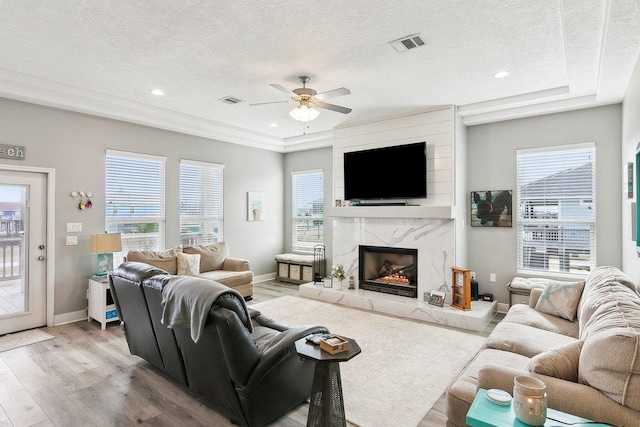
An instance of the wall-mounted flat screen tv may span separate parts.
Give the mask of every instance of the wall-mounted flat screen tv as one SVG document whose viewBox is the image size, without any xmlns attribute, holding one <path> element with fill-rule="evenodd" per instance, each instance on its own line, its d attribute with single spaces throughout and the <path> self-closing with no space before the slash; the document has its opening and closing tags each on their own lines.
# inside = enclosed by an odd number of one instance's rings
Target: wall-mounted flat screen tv
<svg viewBox="0 0 640 427">
<path fill-rule="evenodd" d="M 394 199 L 427 198 L 426 174 L 427 170 L 426 157 L 426 142 L 419 142 L 410 144 L 344 153 L 344 184 L 346 200 L 375 200 Z"/>
</svg>

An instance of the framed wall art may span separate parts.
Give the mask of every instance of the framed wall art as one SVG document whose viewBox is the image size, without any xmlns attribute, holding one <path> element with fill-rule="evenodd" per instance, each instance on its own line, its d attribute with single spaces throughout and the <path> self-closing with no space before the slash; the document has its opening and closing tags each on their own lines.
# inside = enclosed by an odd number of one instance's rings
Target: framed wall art
<svg viewBox="0 0 640 427">
<path fill-rule="evenodd" d="M 634 163 L 632 162 L 628 162 L 627 165 L 627 186 L 626 190 L 627 192 L 627 196 L 628 200 L 633 198 L 634 190 L 633 191 L 634 183 Z"/>
<path fill-rule="evenodd" d="M 265 196 L 264 192 L 247 192 L 247 207 L 248 205 L 247 220 L 250 221 L 265 221 Z"/>
<path fill-rule="evenodd" d="M 512 190 L 499 190 L 497 191 L 475 191 L 471 192 L 471 227 L 512 227 Z"/>
</svg>

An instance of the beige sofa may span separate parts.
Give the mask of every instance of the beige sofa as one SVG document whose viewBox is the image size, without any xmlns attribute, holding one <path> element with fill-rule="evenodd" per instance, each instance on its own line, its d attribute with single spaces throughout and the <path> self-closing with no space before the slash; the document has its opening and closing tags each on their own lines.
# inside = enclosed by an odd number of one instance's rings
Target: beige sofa
<svg viewBox="0 0 640 427">
<path fill-rule="evenodd" d="M 477 390 L 496 388 L 512 393 L 514 375 L 531 375 L 546 382 L 549 407 L 589 419 L 618 426 L 640 426 L 640 297 L 636 285 L 622 272 L 613 266 L 597 267 L 583 283 L 554 282 L 544 289 L 532 289 L 529 305 L 515 303 L 490 335 L 485 346 L 450 387 L 447 392 L 447 426 L 466 426 L 465 417 Z"/>
<path fill-rule="evenodd" d="M 224 242 L 220 242 L 210 245 L 186 246 L 173 248 L 162 252 L 156 251 L 129 251 L 126 257 L 127 262 L 143 262 L 164 270 L 173 275 L 189 275 L 201 277 L 213 280 L 236 290 L 247 300 L 251 299 L 254 289 L 253 280 L 254 276 L 251 270 L 249 261 L 243 259 L 229 257 L 228 245 Z"/>
</svg>

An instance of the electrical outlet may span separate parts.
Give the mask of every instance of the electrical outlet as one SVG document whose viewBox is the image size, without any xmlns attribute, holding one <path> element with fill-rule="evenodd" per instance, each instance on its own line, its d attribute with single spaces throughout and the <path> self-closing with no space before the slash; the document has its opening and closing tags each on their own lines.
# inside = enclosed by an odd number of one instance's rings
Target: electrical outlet
<svg viewBox="0 0 640 427">
<path fill-rule="evenodd" d="M 429 294 L 428 292 L 424 292 L 423 295 L 423 299 L 426 303 L 428 300 Z"/>
<path fill-rule="evenodd" d="M 471 279 L 476 280 L 476 273 L 477 272 L 473 271 L 471 273 Z"/>
<path fill-rule="evenodd" d="M 78 243 L 77 236 L 66 236 L 66 245 L 77 245 Z"/>
<path fill-rule="evenodd" d="M 490 273 L 490 282 L 496 282 L 496 274 L 494 273 Z"/>
</svg>

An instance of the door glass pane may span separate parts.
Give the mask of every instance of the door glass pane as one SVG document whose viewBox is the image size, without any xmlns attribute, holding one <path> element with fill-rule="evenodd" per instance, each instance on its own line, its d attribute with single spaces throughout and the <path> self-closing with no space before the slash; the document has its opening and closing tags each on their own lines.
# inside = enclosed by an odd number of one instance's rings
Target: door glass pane
<svg viewBox="0 0 640 427">
<path fill-rule="evenodd" d="M 24 238 L 25 234 L 24 225 L 27 186 L 19 185 L 0 185 L 0 316 L 9 316 L 18 314 L 28 311 L 28 289 L 25 285 L 25 251 Z"/>
</svg>

